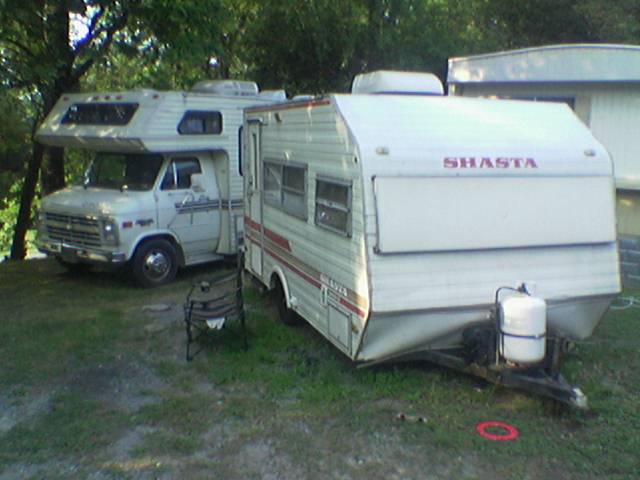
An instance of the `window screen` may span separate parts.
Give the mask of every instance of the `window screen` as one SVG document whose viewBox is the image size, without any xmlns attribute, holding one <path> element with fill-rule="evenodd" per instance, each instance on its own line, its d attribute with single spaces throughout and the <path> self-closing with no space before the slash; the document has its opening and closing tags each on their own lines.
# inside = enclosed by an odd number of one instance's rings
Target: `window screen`
<svg viewBox="0 0 640 480">
<path fill-rule="evenodd" d="M 73 104 L 67 111 L 61 121 L 62 124 L 93 125 L 105 125 L 122 126 L 128 124 L 138 108 L 138 103 L 96 103 L 94 104 Z"/>
<path fill-rule="evenodd" d="M 201 135 L 220 134 L 222 131 L 222 116 L 220 112 L 216 111 L 202 111 L 188 110 L 183 116 L 178 126 L 178 133 L 182 135 Z"/>
<path fill-rule="evenodd" d="M 283 209 L 289 213 L 306 219 L 306 211 L 305 178 L 306 174 L 305 169 L 299 167 L 283 166 L 282 197 Z"/>
<path fill-rule="evenodd" d="M 316 183 L 316 204 L 315 223 L 330 230 L 347 236 L 351 236 L 351 185 L 343 182 L 328 180 L 318 179 Z"/>
<path fill-rule="evenodd" d="M 284 165 L 277 163 L 269 162 L 265 162 L 263 173 L 263 185 L 264 199 L 265 203 L 278 208 L 290 214 L 303 219 L 307 219 L 306 188 L 306 168 L 299 166 Z"/>
<path fill-rule="evenodd" d="M 273 206 L 280 207 L 282 202 L 282 165 L 265 162 L 264 167 L 264 197 L 265 203 Z"/>
<path fill-rule="evenodd" d="M 201 168 L 198 159 L 189 157 L 190 158 L 181 158 L 172 160 L 167 169 L 161 185 L 161 190 L 187 189 L 191 187 L 191 175 L 195 173 L 201 173 Z"/>
</svg>

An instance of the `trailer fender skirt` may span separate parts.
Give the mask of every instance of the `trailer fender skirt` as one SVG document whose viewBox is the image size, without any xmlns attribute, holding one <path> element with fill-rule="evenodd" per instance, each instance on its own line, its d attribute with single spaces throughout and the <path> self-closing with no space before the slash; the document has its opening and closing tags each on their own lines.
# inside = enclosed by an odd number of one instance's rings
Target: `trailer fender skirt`
<svg viewBox="0 0 640 480">
<path fill-rule="evenodd" d="M 503 422 L 495 421 L 485 421 L 477 424 L 476 429 L 479 435 L 487 439 L 495 441 L 509 441 L 517 439 L 520 434 L 516 427 Z M 498 428 L 507 431 L 503 434 L 493 434 L 486 431 L 490 428 Z"/>
</svg>

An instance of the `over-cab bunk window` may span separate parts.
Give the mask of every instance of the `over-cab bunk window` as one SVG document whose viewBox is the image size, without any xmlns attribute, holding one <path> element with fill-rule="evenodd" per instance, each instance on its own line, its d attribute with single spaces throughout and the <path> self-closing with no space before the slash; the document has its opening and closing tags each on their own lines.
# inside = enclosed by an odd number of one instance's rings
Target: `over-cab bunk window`
<svg viewBox="0 0 640 480">
<path fill-rule="evenodd" d="M 306 167 L 294 165 L 287 165 L 271 162 L 264 162 L 264 197 L 265 203 L 280 209 L 287 213 L 300 218 L 306 220 L 307 216 L 306 187 Z"/>
<path fill-rule="evenodd" d="M 207 135 L 220 134 L 222 131 L 222 114 L 217 111 L 205 111 L 187 110 L 183 116 L 178 126 L 178 133 L 182 135 Z"/>
<path fill-rule="evenodd" d="M 61 124 L 68 125 L 96 125 L 123 126 L 129 123 L 138 108 L 138 103 L 91 103 L 89 104 L 74 104 L 70 106 L 61 121 Z"/>
<path fill-rule="evenodd" d="M 319 178 L 316 182 L 316 200 L 315 223 L 320 226 L 340 234 L 347 236 L 351 236 L 351 184 L 343 181 Z"/>
</svg>

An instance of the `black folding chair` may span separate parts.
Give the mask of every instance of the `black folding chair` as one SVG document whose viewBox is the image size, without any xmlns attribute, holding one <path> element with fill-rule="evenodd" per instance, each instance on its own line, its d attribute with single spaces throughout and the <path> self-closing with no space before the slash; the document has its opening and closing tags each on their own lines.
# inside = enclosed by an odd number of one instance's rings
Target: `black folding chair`
<svg viewBox="0 0 640 480">
<path fill-rule="evenodd" d="M 248 348 L 243 301 L 242 282 L 242 259 L 238 258 L 238 270 L 209 281 L 202 281 L 193 285 L 184 304 L 184 318 L 187 337 L 186 360 L 191 361 L 205 346 L 201 344 L 196 351 L 192 353 L 192 344 L 221 331 L 231 322 L 236 321 L 240 323 L 244 351 Z"/>
</svg>

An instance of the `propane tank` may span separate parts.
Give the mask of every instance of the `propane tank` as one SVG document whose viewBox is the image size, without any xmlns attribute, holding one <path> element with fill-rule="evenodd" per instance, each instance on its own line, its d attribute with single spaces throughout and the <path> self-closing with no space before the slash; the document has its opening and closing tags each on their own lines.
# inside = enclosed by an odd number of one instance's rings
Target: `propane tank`
<svg viewBox="0 0 640 480">
<path fill-rule="evenodd" d="M 500 329 L 499 336 L 500 354 L 505 360 L 519 364 L 531 364 L 539 362 L 545 358 L 546 338 L 546 302 L 540 298 L 518 293 L 500 301 Z"/>
</svg>

